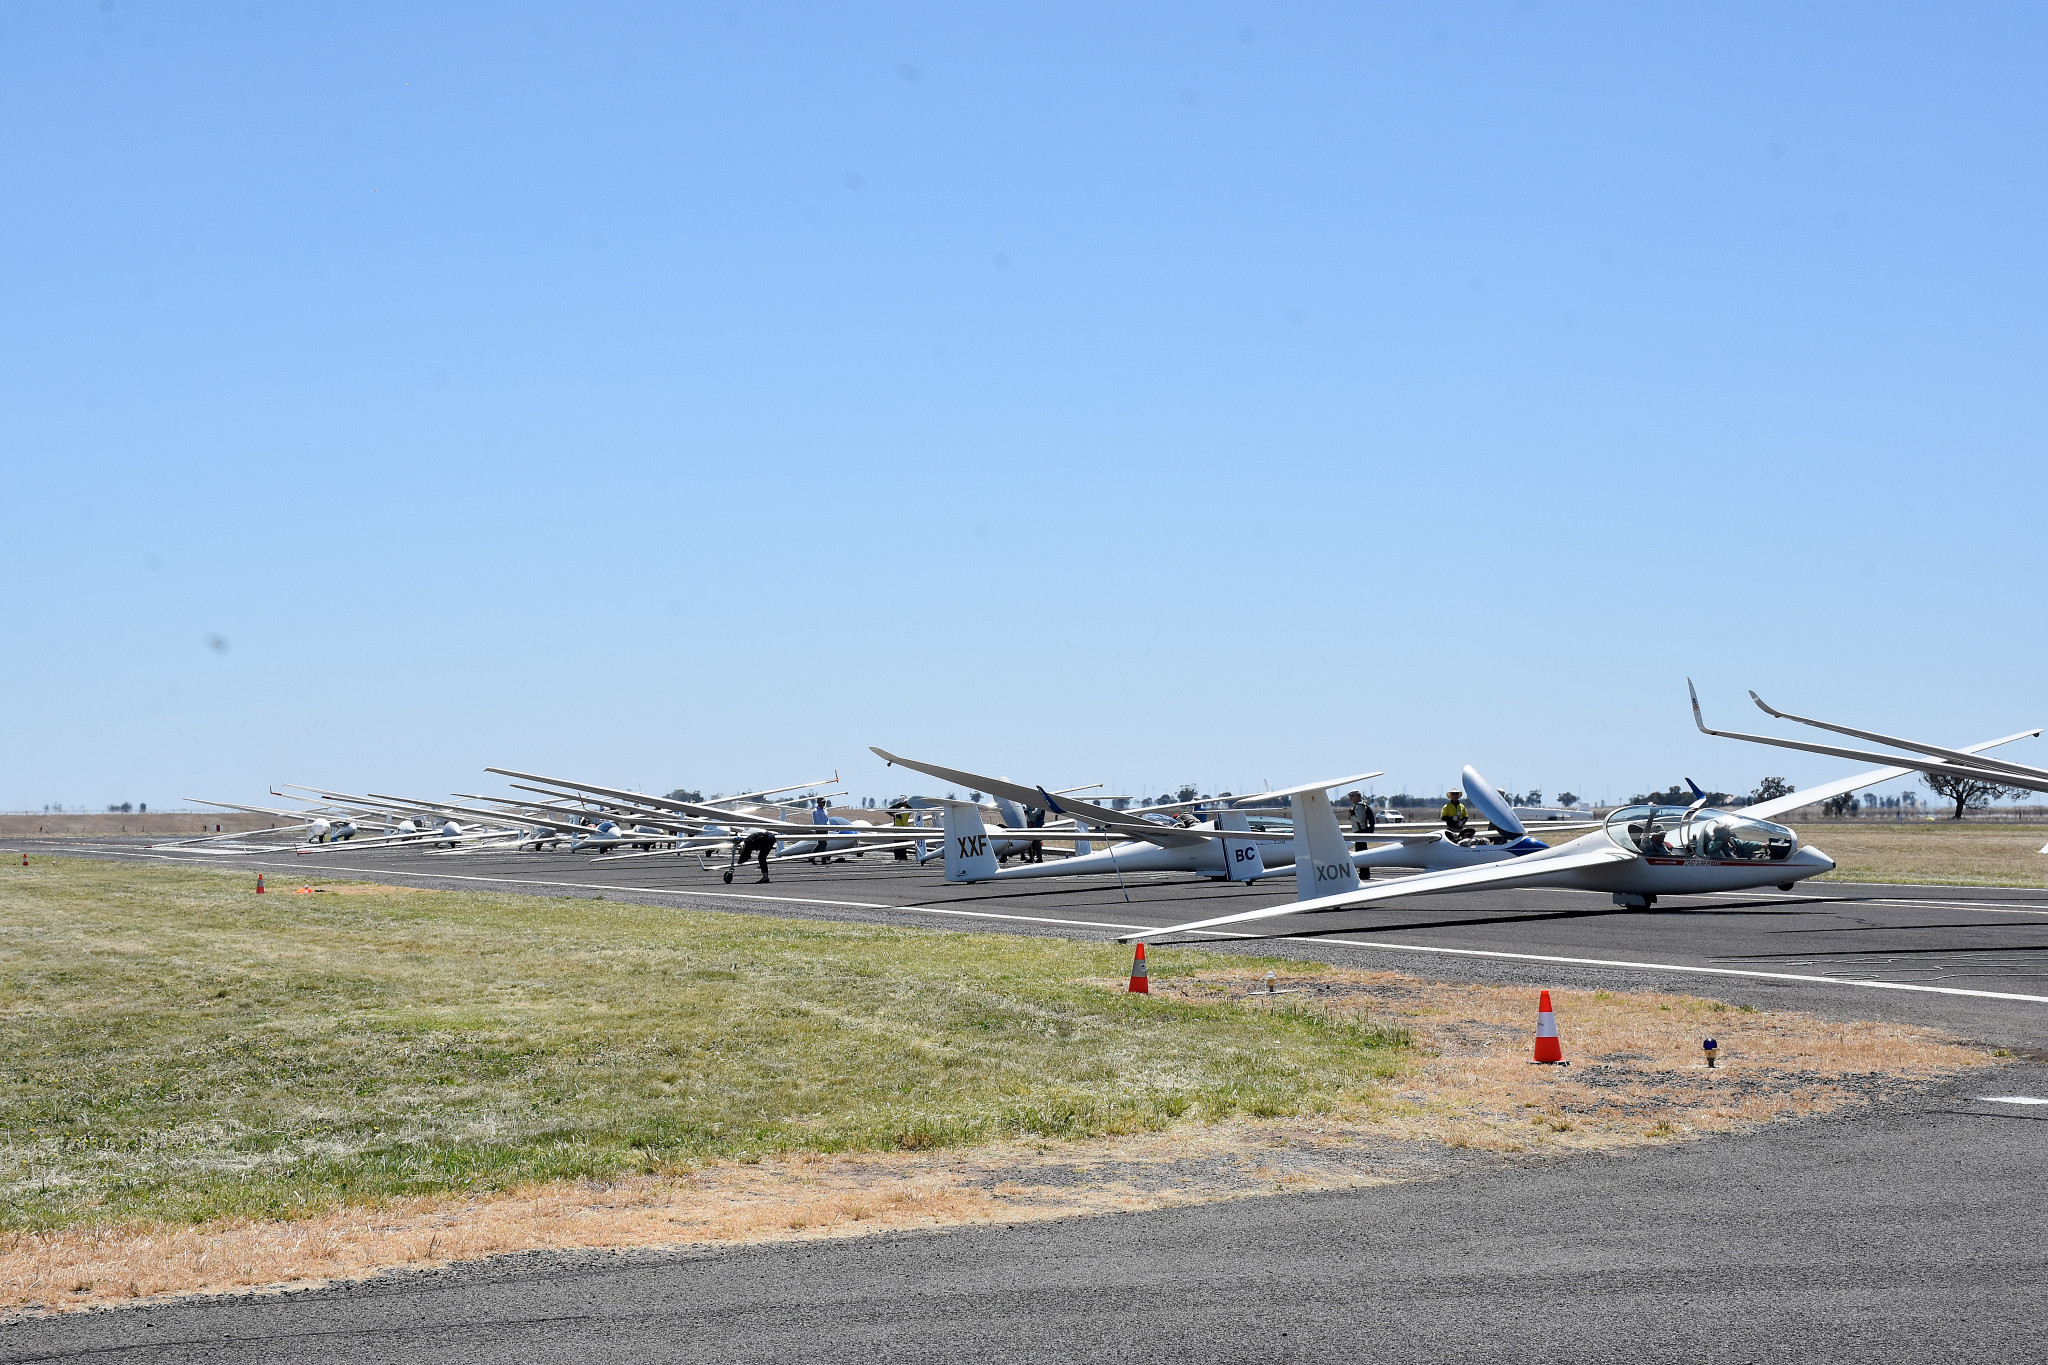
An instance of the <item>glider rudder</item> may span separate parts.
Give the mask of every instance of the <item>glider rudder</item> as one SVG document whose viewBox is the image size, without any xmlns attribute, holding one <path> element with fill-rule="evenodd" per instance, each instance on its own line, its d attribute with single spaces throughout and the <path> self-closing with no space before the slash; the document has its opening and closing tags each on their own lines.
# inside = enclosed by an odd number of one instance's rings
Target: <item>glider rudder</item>
<svg viewBox="0 0 2048 1365">
<path fill-rule="evenodd" d="M 1357 892 L 1359 885 L 1348 842 L 1344 839 L 1326 789 L 1314 789 L 1290 793 L 1295 834 L 1297 901 Z"/>
<path fill-rule="evenodd" d="M 948 883 L 965 883 L 988 879 L 997 873 L 998 863 L 978 806 L 969 802 L 947 801 L 943 803 L 945 840 L 944 881 Z"/>
</svg>

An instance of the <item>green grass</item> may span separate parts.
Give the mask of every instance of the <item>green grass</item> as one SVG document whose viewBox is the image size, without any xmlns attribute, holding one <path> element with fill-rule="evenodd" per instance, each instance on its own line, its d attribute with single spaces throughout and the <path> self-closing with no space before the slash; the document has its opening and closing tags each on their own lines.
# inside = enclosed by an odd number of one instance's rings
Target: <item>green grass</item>
<svg viewBox="0 0 2048 1365">
<path fill-rule="evenodd" d="M 456 893 L 253 896 L 248 874 L 37 857 L 34 867 L 0 869 L 0 1227 L 39 1228 L 114 1221 L 306 1214 L 344 1202 L 671 1169 L 777 1152 L 918 1148 L 1027 1136 L 1061 1139 L 1156 1128 L 1181 1119 L 1318 1112 L 1366 1097 L 1403 1066 L 1407 1037 L 1305 1010 L 1269 1012 L 1113 994 L 1098 983 L 1127 969 L 1129 949 L 1056 940 L 706 914 L 614 902 Z M 1154 955 L 1154 978 L 1245 961 L 1187 949 Z"/>
</svg>

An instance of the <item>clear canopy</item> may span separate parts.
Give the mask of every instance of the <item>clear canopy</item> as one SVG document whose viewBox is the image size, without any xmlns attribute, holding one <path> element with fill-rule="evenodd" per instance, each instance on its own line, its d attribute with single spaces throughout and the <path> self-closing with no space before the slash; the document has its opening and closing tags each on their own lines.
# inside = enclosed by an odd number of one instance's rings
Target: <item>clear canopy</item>
<svg viewBox="0 0 2048 1365">
<path fill-rule="evenodd" d="M 1737 813 L 1710 808 L 1638 805 L 1620 808 L 1607 817 L 1604 827 L 1608 837 L 1623 848 L 1652 857 L 1681 858 L 1715 862 L 1746 861 L 1784 861 L 1798 848 L 1797 835 L 1790 828 Z"/>
</svg>

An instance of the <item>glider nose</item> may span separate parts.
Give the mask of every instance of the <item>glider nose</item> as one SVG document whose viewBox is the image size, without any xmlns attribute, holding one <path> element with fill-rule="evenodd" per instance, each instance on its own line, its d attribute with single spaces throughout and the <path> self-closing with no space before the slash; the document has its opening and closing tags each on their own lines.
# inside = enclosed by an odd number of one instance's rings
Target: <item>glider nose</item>
<svg viewBox="0 0 2048 1365">
<path fill-rule="evenodd" d="M 1788 861 L 1791 865 L 1800 869 L 1799 876 L 1806 877 L 1820 875 L 1833 871 L 1837 865 L 1835 861 L 1816 847 L 1808 845 L 1798 849 Z"/>
</svg>

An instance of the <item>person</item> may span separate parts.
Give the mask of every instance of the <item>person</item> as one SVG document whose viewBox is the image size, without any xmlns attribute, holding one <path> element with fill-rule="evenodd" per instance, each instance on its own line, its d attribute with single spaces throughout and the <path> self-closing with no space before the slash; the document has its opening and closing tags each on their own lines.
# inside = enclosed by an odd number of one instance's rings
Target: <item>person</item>
<svg viewBox="0 0 2048 1365">
<path fill-rule="evenodd" d="M 910 825 L 910 816 L 907 801 L 900 801 L 892 805 L 894 826 L 899 829 L 907 829 Z M 898 847 L 895 851 L 895 859 L 899 861 L 908 860 L 910 849 Z"/>
<path fill-rule="evenodd" d="M 1347 794 L 1352 807 L 1350 811 L 1353 832 L 1363 834 L 1370 834 L 1375 830 L 1376 816 L 1370 802 L 1356 789 Z M 1359 869 L 1360 880 L 1370 880 L 1372 870 L 1369 866 Z M 1361 849 L 1367 846 L 1360 840 L 1356 846 Z"/>
<path fill-rule="evenodd" d="M 1375 814 L 1369 801 L 1365 800 L 1359 791 L 1354 790 L 1347 795 L 1351 805 L 1351 819 L 1354 832 L 1369 834 L 1375 830 Z"/>
<path fill-rule="evenodd" d="M 761 875 L 757 884 L 771 881 L 768 871 L 768 859 L 777 842 L 777 836 L 769 831 L 758 830 L 750 833 L 738 847 L 735 859 L 735 866 L 743 865 L 751 858 L 758 858 Z"/>
<path fill-rule="evenodd" d="M 1461 789 L 1453 789 L 1447 792 L 1447 799 L 1440 811 L 1440 820 L 1444 825 L 1447 836 L 1462 843 L 1468 832 L 1469 809 L 1463 802 Z"/>
<path fill-rule="evenodd" d="M 1046 823 L 1047 811 L 1036 806 L 1028 806 L 1026 810 L 1026 824 L 1028 828 L 1042 829 Z M 1043 839 L 1032 839 L 1028 844 L 1023 860 L 1028 863 L 1043 863 Z"/>
</svg>

